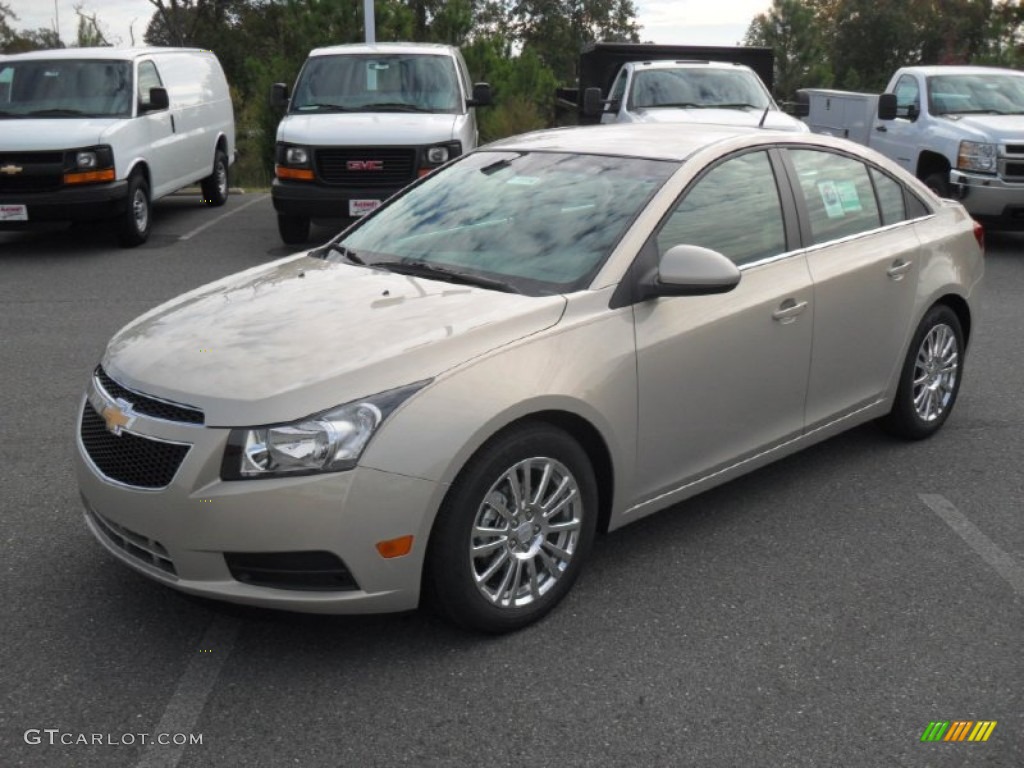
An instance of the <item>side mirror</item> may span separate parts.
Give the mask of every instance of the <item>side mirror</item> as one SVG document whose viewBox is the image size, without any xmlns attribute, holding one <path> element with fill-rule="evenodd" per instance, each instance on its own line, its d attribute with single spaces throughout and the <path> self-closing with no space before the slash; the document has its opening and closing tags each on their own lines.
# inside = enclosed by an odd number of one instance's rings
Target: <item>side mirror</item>
<svg viewBox="0 0 1024 768">
<path fill-rule="evenodd" d="M 147 112 L 163 110 L 169 108 L 169 96 L 167 90 L 162 87 L 152 87 L 149 92 L 149 102 L 145 104 L 140 104 L 140 112 Z"/>
<path fill-rule="evenodd" d="M 891 120 L 896 118 L 897 112 L 897 99 L 895 94 L 891 93 L 884 93 L 879 96 L 878 105 L 878 118 L 881 120 Z"/>
<path fill-rule="evenodd" d="M 915 121 L 920 115 L 920 108 L 916 103 L 912 103 L 907 105 L 906 112 L 906 118 L 911 121 Z"/>
<path fill-rule="evenodd" d="M 584 115 L 592 117 L 602 115 L 605 105 L 600 88 L 591 87 L 584 90 L 583 107 Z"/>
<path fill-rule="evenodd" d="M 726 293 L 734 289 L 741 279 L 741 273 L 732 261 L 717 251 L 694 245 L 678 245 L 669 249 L 662 257 L 655 273 L 645 280 L 644 290 L 645 298 L 661 296 L 690 296 Z"/>
<path fill-rule="evenodd" d="M 795 117 L 802 118 L 809 116 L 810 112 L 810 96 L 806 91 L 801 89 L 796 92 L 796 98 L 793 107 L 792 113 Z"/>
<path fill-rule="evenodd" d="M 271 85 L 270 100 L 270 106 L 276 109 L 283 109 L 287 107 L 289 95 L 287 85 L 283 83 L 275 83 Z"/>
<path fill-rule="evenodd" d="M 473 89 L 472 98 L 467 100 L 467 107 L 480 107 L 492 105 L 492 93 L 490 85 L 484 82 L 478 82 L 473 85 Z"/>
</svg>

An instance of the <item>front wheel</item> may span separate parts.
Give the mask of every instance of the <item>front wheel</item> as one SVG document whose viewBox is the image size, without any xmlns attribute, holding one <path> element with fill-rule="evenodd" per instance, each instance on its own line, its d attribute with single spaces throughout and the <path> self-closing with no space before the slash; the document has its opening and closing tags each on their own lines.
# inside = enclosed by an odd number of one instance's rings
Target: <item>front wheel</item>
<svg viewBox="0 0 1024 768">
<path fill-rule="evenodd" d="M 597 521 L 597 487 L 592 466 L 583 448 L 566 432 L 544 423 L 530 423 L 515 428 L 493 439 L 467 463 L 442 506 L 429 543 L 426 574 L 433 601 L 444 615 L 465 627 L 491 633 L 514 631 L 540 619 L 566 595 L 580 572 L 593 540 Z"/>
<path fill-rule="evenodd" d="M 151 206 L 149 186 L 144 176 L 137 172 L 130 177 L 128 185 L 128 208 L 118 221 L 118 236 L 119 244 L 123 247 L 135 247 L 145 242 L 149 236 L 151 224 Z"/>
<path fill-rule="evenodd" d="M 935 305 L 927 312 L 914 335 L 904 363 L 895 400 L 890 413 L 880 421 L 884 429 L 897 436 L 915 440 L 929 437 L 940 429 L 954 407 L 960 386 L 965 347 L 961 325 L 957 316 L 947 305 Z"/>
<path fill-rule="evenodd" d="M 211 175 L 202 180 L 201 187 L 204 204 L 213 207 L 221 206 L 226 203 L 229 191 L 229 165 L 227 155 L 219 148 L 215 153 L 213 168 Z"/>
<path fill-rule="evenodd" d="M 948 179 L 948 172 L 944 173 L 935 173 L 931 174 L 924 179 L 924 183 L 941 198 L 951 198 L 951 191 Z"/>
<path fill-rule="evenodd" d="M 310 219 L 305 217 L 281 214 L 278 214 L 278 222 L 279 232 L 283 242 L 289 245 L 299 245 L 303 244 L 308 240 L 310 228 Z"/>
</svg>

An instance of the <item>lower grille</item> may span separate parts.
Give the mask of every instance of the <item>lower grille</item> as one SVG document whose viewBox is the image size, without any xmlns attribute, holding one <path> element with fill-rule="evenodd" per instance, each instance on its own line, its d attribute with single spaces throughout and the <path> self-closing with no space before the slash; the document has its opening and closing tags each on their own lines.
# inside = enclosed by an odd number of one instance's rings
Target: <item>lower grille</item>
<svg viewBox="0 0 1024 768">
<path fill-rule="evenodd" d="M 349 591 L 358 589 L 356 582 L 344 563 L 334 554 L 323 551 L 303 552 L 243 553 L 224 553 L 225 560 L 233 578 L 243 583 L 258 586 L 290 590 L 321 591 Z"/>
<path fill-rule="evenodd" d="M 416 178 L 415 159 L 415 150 L 398 148 L 370 148 L 330 149 L 324 148 L 315 150 L 315 164 L 318 177 L 323 183 L 343 185 L 359 188 L 371 188 L 403 186 Z M 374 163 L 374 170 L 368 170 L 366 163 Z"/>
<path fill-rule="evenodd" d="M 189 445 L 165 442 L 124 432 L 117 436 L 108 431 L 104 420 L 95 410 L 90 403 L 86 402 L 83 410 L 80 432 L 82 443 L 88 456 L 97 469 L 107 478 L 123 484 L 143 489 L 154 490 L 164 488 L 170 484 L 189 450 Z"/>
<path fill-rule="evenodd" d="M 147 538 L 113 522 L 106 519 L 86 506 L 87 513 L 90 519 L 106 540 L 124 551 L 135 559 L 160 570 L 173 576 L 177 576 L 175 567 L 165 548 L 159 542 Z"/>
</svg>

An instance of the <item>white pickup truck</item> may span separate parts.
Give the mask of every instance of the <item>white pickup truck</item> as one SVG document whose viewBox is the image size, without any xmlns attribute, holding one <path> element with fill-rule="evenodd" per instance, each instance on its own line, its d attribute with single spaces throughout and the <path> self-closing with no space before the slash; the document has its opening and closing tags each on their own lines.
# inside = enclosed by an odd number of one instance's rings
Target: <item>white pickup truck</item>
<svg viewBox="0 0 1024 768">
<path fill-rule="evenodd" d="M 1013 70 L 970 66 L 915 66 L 898 69 L 882 96 L 816 89 L 804 89 L 809 111 L 806 120 L 812 131 L 845 137 L 871 147 L 908 169 L 941 196 L 958 198 L 975 218 L 996 229 L 1024 229 L 1024 73 Z"/>
</svg>

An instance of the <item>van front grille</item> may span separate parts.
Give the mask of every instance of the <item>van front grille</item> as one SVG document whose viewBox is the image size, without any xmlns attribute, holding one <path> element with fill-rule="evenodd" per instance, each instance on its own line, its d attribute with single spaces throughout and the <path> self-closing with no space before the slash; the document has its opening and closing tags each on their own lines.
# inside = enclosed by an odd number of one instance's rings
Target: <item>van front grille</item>
<svg viewBox="0 0 1024 768">
<path fill-rule="evenodd" d="M 350 186 L 356 188 L 378 188 L 403 186 L 416 178 L 415 159 L 415 149 L 405 148 L 369 148 L 322 148 L 315 150 L 315 165 L 318 178 L 326 184 Z"/>
<path fill-rule="evenodd" d="M 59 152 L 0 152 L 0 193 L 22 193 L 52 191 L 59 189 L 63 183 L 63 169 L 64 161 L 63 154 Z"/>
</svg>

